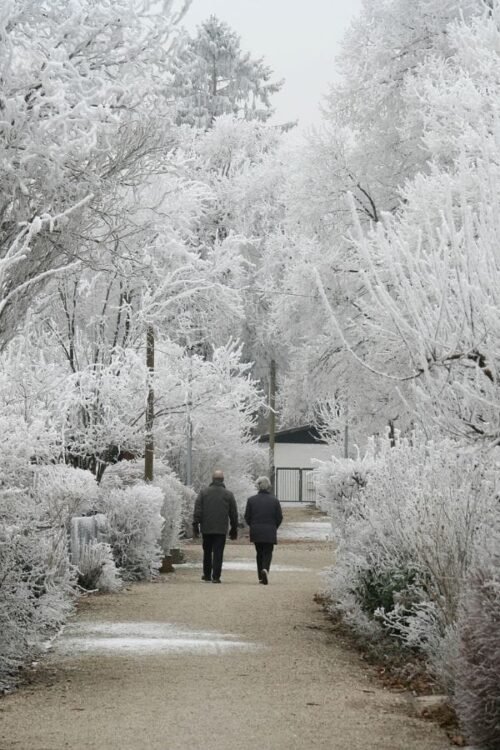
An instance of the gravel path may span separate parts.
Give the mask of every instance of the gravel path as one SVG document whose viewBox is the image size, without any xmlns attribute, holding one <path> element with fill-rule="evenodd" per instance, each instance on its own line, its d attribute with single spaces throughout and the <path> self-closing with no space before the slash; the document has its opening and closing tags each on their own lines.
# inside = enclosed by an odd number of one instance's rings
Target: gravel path
<svg viewBox="0 0 500 750">
<path fill-rule="evenodd" d="M 405 698 L 384 690 L 351 652 L 334 639 L 312 597 L 320 585 L 318 572 L 330 563 L 332 554 L 328 541 L 297 541 L 292 527 L 290 542 L 278 545 L 269 587 L 258 585 L 253 567 L 253 547 L 239 543 L 226 546 L 226 565 L 221 586 L 200 582 L 200 546 L 187 547 L 188 564 L 156 584 L 137 585 L 121 595 L 91 597 L 83 602 L 78 613 L 45 662 L 38 682 L 0 701 L 0 750 L 265 750 L 446 750 L 448 743 L 438 728 L 410 715 Z M 311 523 L 311 513 L 304 509 L 285 510 L 287 521 Z"/>
</svg>

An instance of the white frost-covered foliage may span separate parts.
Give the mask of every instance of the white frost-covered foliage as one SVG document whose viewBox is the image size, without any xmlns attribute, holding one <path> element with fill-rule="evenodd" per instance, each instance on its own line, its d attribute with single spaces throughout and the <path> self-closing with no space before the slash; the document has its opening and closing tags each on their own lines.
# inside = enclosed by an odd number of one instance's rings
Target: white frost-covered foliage
<svg viewBox="0 0 500 750">
<path fill-rule="evenodd" d="M 495 127 L 485 112 L 498 98 L 495 21 L 489 20 L 490 29 L 484 32 L 488 11 L 483 0 L 367 0 L 344 40 L 338 66 L 342 75 L 332 87 L 325 114 L 325 127 L 310 135 L 306 148 L 291 161 L 286 199 L 287 256 L 276 285 L 280 293 L 274 296 L 274 312 L 281 339 L 290 349 L 289 369 L 282 383 L 286 415 L 308 421 L 315 418 L 315 402 L 335 401 L 345 406 L 348 396 L 351 431 L 361 446 L 369 434 L 381 433 L 390 420 L 404 431 L 412 419 L 413 398 L 404 382 L 398 383 L 409 405 L 403 405 L 393 381 L 407 374 L 397 349 L 387 350 L 384 326 L 392 311 L 386 307 L 379 320 L 373 313 L 373 300 L 365 293 L 364 263 L 353 240 L 353 213 L 365 232 L 373 224 L 383 224 L 387 215 L 398 216 L 410 204 L 406 189 L 410 180 L 422 180 L 421 198 L 432 200 L 438 211 L 445 205 L 443 186 L 432 180 L 436 164 L 447 169 L 465 144 L 477 143 L 477 137 L 468 126 L 486 122 L 482 129 L 493 134 Z M 382 278 L 402 276 L 400 247 L 389 260 L 372 259 Z M 316 268 L 342 332 L 337 329 L 318 297 L 312 271 Z M 430 222 L 425 208 L 410 217 L 408 223 L 416 235 L 427 232 Z M 426 257 L 426 282 L 412 279 L 413 290 L 418 292 L 439 277 Z M 343 336 L 359 358 L 369 362 L 371 369 L 363 368 L 345 348 Z M 409 251 L 414 259 L 418 257 L 418 238 Z M 353 211 L 347 209 L 346 194 L 353 195 Z M 473 175 L 475 162 L 471 159 L 464 172 Z M 437 247 L 439 240 L 436 235 L 428 240 Z M 408 300 L 407 290 L 402 290 L 403 303 Z M 378 377 L 377 372 L 388 373 L 388 378 Z M 472 36 L 463 29 L 476 29 Z"/>
<path fill-rule="evenodd" d="M 155 483 L 106 486 L 106 468 L 123 451 L 140 456 L 144 446 L 144 408 L 150 384 L 155 390 L 155 448 L 158 456 L 174 457 L 182 471 L 187 409 L 192 411 L 196 483 L 204 482 L 216 464 L 222 463 L 241 503 L 251 489 L 250 477 L 260 459 L 252 432 L 263 399 L 242 360 L 241 348 L 227 341 L 240 339 L 245 304 L 239 290 L 247 284 L 245 248 L 253 243 L 251 226 L 268 227 L 267 197 L 275 178 L 270 174 L 266 192 L 255 174 L 250 181 L 254 191 L 247 190 L 247 166 L 263 159 L 276 140 L 274 128 L 242 127 L 239 139 L 249 145 L 241 159 L 224 134 L 240 126 L 225 124 L 217 133 L 225 147 L 223 159 L 233 161 L 233 204 L 227 201 L 230 190 L 216 188 L 220 175 L 209 151 L 219 152 L 207 136 L 205 153 L 179 147 L 183 137 L 171 123 L 169 88 L 176 24 L 186 4 L 179 0 L 82 0 L 41 3 L 36 0 L 7 0 L 0 9 L 0 159 L 6 166 L 0 177 L 0 451 L 0 629 L 7 645 L 0 649 L 0 680 L 28 659 L 39 640 L 65 619 L 78 575 L 81 586 L 111 590 L 116 586 L 116 568 L 125 579 L 151 577 L 176 542 L 192 511 L 193 495 L 171 471 L 157 472 Z M 77 570 L 69 564 L 67 536 L 72 515 L 107 514 L 111 537 L 85 546 Z M 144 364 L 145 332 L 152 327 L 158 349 L 154 376 Z M 84 468 L 105 479 L 100 489 Z M 239 213 L 232 227 L 228 216 Z"/>
<path fill-rule="evenodd" d="M 168 116 L 168 99 L 160 93 L 165 86 L 170 67 L 175 24 L 185 4 L 167 0 L 105 0 L 97 4 L 92 0 L 52 0 L 48 3 L 31 0 L 6 0 L 0 6 L 0 96 L 2 113 L 0 147 L 0 159 L 4 166 L 0 179 L 0 345 L 12 336 L 30 301 L 30 292 L 40 288 L 56 270 L 77 264 L 95 239 L 101 244 L 116 236 L 107 220 L 100 221 L 108 209 L 114 217 L 124 184 L 131 187 L 143 173 L 153 152 L 157 163 L 161 161 L 159 146 Z"/>
<path fill-rule="evenodd" d="M 356 462 L 332 461 L 320 465 L 316 472 L 320 495 L 330 498 L 334 533 L 337 541 L 337 561 L 328 575 L 328 589 L 333 605 L 358 632 L 375 637 L 384 632 L 396 637 L 406 646 L 419 649 L 429 657 L 434 669 L 443 680 L 449 678 L 443 655 L 449 654 L 465 579 L 482 548 L 497 510 L 495 469 L 491 465 L 487 467 L 473 455 L 463 453 L 456 444 L 446 441 L 432 444 L 416 433 L 411 439 L 399 439 L 393 448 L 387 439 L 372 445 L 368 461 L 370 468 L 359 483 L 360 469 Z"/>
<path fill-rule="evenodd" d="M 95 507 L 98 495 L 98 487 L 94 476 L 88 471 L 75 468 L 62 464 L 39 467 L 34 473 L 34 491 L 36 499 L 44 510 L 48 521 L 53 528 L 62 527 L 69 530 L 70 517 L 89 514 Z"/>
<path fill-rule="evenodd" d="M 255 475 L 255 469 L 262 461 L 261 450 L 256 442 L 252 431 L 255 425 L 255 415 L 262 402 L 262 397 L 255 382 L 250 375 L 250 366 L 242 362 L 240 347 L 221 347 L 214 354 L 209 375 L 216 385 L 210 405 L 210 409 L 193 418 L 194 430 L 200 441 L 199 462 L 197 466 L 199 479 L 207 479 L 215 467 L 220 466 L 224 469 L 227 485 L 234 493 L 241 511 L 247 497 L 254 493 L 254 484 L 251 477 Z"/>
<path fill-rule="evenodd" d="M 183 530 L 191 525 L 195 494 L 193 490 L 183 485 L 175 473 L 161 460 L 156 460 L 154 467 L 154 479 L 150 486 L 160 489 L 162 493 L 163 499 L 161 514 L 164 521 L 161 533 L 161 545 L 162 551 L 165 556 L 169 555 L 170 551 L 178 546 L 180 536 Z M 111 489 L 122 489 L 142 483 L 144 472 L 144 465 L 142 461 L 122 461 L 109 467 L 105 472 L 101 485 L 101 491 L 104 498 Z"/>
<path fill-rule="evenodd" d="M 37 496 L 33 478 L 37 471 L 36 462 L 49 459 L 54 453 L 51 433 L 40 419 L 29 425 L 18 413 L 5 409 L 0 420 L 0 446 L 2 453 L 2 466 L 0 470 L 0 633 L 0 686 L 10 684 L 15 681 L 18 669 L 37 652 L 43 640 L 54 632 L 70 611 L 74 584 L 74 572 L 69 560 L 66 527 L 58 521 L 52 525 L 49 521 L 50 508 L 43 494 Z"/>
<path fill-rule="evenodd" d="M 490 541 L 490 555 L 486 554 L 471 576 L 464 594 L 457 628 L 459 637 L 454 700 L 464 730 L 470 743 L 481 750 L 496 750 L 500 745 L 500 586 L 500 534 L 498 528 L 492 531 Z"/>
<path fill-rule="evenodd" d="M 143 445 L 143 421 L 136 418 L 142 411 L 147 385 L 147 371 L 142 357 L 132 350 L 127 350 L 113 357 L 109 364 L 101 366 L 91 365 L 73 375 L 66 376 L 64 389 L 58 399 L 59 412 L 54 417 L 60 421 L 67 454 L 74 461 L 86 462 L 89 456 L 95 457 L 95 470 L 100 471 L 109 459 L 110 447 L 126 446 L 129 451 L 140 451 Z"/>
<path fill-rule="evenodd" d="M 112 547 L 107 543 L 94 540 L 83 545 L 80 551 L 78 566 L 78 584 L 84 589 L 88 591 L 98 590 L 105 593 L 119 590 L 121 582 L 114 560 Z"/>
<path fill-rule="evenodd" d="M 255 439 L 254 431 L 257 411 L 263 406 L 264 400 L 256 382 L 250 375 L 251 366 L 242 361 L 241 347 L 233 343 L 215 349 L 210 360 L 195 356 L 179 361 L 178 379 L 182 378 L 184 391 L 178 394 L 181 405 L 190 402 L 189 416 L 192 424 L 193 442 L 193 485 L 196 489 L 209 482 L 214 468 L 224 469 L 227 485 L 234 492 L 241 509 L 249 494 L 253 494 L 254 487 L 252 477 L 262 470 L 262 451 Z M 183 471 L 186 463 L 185 446 L 186 425 L 185 410 L 180 417 L 170 423 L 178 435 L 171 458 L 179 463 L 179 473 Z M 164 429 L 169 427 L 169 420 L 165 422 Z"/>
<path fill-rule="evenodd" d="M 330 515 L 334 524 L 340 523 L 349 513 L 349 508 L 352 507 L 369 480 L 370 471 L 374 468 L 374 441 L 371 441 L 363 458 L 358 454 L 357 459 L 343 459 L 332 456 L 331 461 L 316 461 L 314 476 L 317 490 L 317 506 Z"/>
<path fill-rule="evenodd" d="M 500 2 L 484 2 L 369 0 L 347 40 L 343 60 L 352 63 L 341 85 L 332 93 L 330 119 L 336 140 L 330 138 L 331 160 L 327 160 L 328 132 L 313 149 L 315 160 L 305 174 L 310 178 L 318 167 L 321 184 L 314 185 L 312 204 L 302 204 L 332 246 L 339 227 L 342 236 L 338 256 L 310 254 L 328 329 L 324 337 L 305 337 L 310 354 L 329 365 L 323 369 L 336 389 L 330 400 L 347 402 L 366 427 L 362 391 L 404 430 L 417 423 L 424 437 L 378 445 L 363 488 L 355 477 L 356 463 L 328 462 L 315 471 L 323 504 L 328 496 L 338 542 L 337 563 L 327 579 L 334 605 L 357 631 L 376 637 L 384 632 L 426 655 L 434 672 L 455 695 L 458 711 L 471 744 L 484 750 L 499 746 L 498 651 L 498 556 L 485 553 L 498 528 L 498 482 L 500 335 L 497 312 L 500 305 L 499 203 L 500 101 Z M 327 208 L 334 197 L 344 201 L 348 179 L 338 191 L 338 173 L 350 162 L 351 212 Z M 356 135 L 341 151 L 339 124 Z M 305 352 L 303 370 L 315 372 Z"/>
<path fill-rule="evenodd" d="M 183 485 L 175 474 L 171 471 L 158 472 L 154 484 L 163 492 L 163 502 L 161 510 L 161 514 L 164 520 L 161 537 L 161 545 L 164 556 L 170 555 L 171 550 L 178 547 L 181 534 L 186 527 L 190 527 L 194 505 L 195 494 L 193 490 Z"/>
<path fill-rule="evenodd" d="M 334 336 L 338 335 L 352 360 L 390 389 L 399 390 L 422 423 L 459 440 L 496 446 L 500 435 L 498 377 L 500 366 L 500 332 L 497 313 L 500 292 L 499 219 L 496 209 L 500 193 L 500 174 L 498 166 L 500 80 L 498 74 L 500 55 L 500 8 L 496 2 L 490 10 L 469 22 L 452 23 L 448 30 L 449 56 L 445 63 L 435 56 L 422 64 L 408 84 L 408 95 L 418 102 L 418 116 L 424 120 L 423 137 L 432 154 L 425 172 L 418 174 L 402 191 L 403 204 L 395 215 L 386 215 L 367 233 L 357 219 L 354 244 L 363 288 L 349 317 L 330 316 Z"/>
<path fill-rule="evenodd" d="M 69 562 L 66 535 L 45 526 L 41 521 L 37 508 L 25 497 L 24 512 L 15 519 L 0 518 L 0 631 L 2 635 L 0 643 L 0 687 L 15 681 L 17 671 L 31 657 L 37 653 L 43 640 L 52 634 L 61 625 L 71 609 L 71 598 L 73 594 L 74 574 Z"/>
<path fill-rule="evenodd" d="M 229 26 L 212 15 L 198 27 L 196 37 L 188 39 L 175 67 L 172 87 L 176 105 L 178 122 L 195 126 L 203 130 L 210 128 L 215 118 L 225 113 L 230 113 L 248 120 L 267 120 L 273 112 L 269 98 L 281 88 L 283 82 L 271 82 L 272 70 L 260 59 L 255 59 L 241 50 L 239 37 Z"/>
<path fill-rule="evenodd" d="M 77 516 L 92 515 L 98 505 L 99 491 L 94 475 L 89 471 L 71 467 L 64 464 L 37 467 L 34 473 L 34 482 L 33 493 L 45 524 L 55 531 L 59 528 L 61 539 L 67 542 L 71 519 Z M 94 540 L 84 544 L 80 551 L 77 561 L 72 560 L 72 564 L 77 566 L 76 572 L 78 585 L 87 590 L 114 591 L 120 587 L 120 581 L 110 546 L 107 542 Z"/>
<path fill-rule="evenodd" d="M 104 493 L 100 503 L 102 512 L 106 514 L 109 524 L 109 542 L 113 551 L 114 560 L 122 577 L 126 580 L 150 579 L 157 575 L 162 562 L 162 552 L 160 542 L 164 520 L 161 514 L 164 498 L 160 488 L 143 483 L 119 489 L 111 489 Z"/>
<path fill-rule="evenodd" d="M 77 516 L 92 515 L 97 507 L 99 495 L 98 485 L 92 472 L 60 464 L 48 466 L 38 467 L 34 473 L 34 484 L 33 493 L 45 524 L 55 531 L 59 529 L 61 538 L 67 545 L 71 519 Z M 105 542 L 95 540 L 83 544 L 76 562 L 73 558 L 72 563 L 77 568 L 76 572 L 78 585 L 87 590 L 113 591 L 119 588 L 120 582 L 117 570 L 113 559 L 111 547 Z"/>
</svg>

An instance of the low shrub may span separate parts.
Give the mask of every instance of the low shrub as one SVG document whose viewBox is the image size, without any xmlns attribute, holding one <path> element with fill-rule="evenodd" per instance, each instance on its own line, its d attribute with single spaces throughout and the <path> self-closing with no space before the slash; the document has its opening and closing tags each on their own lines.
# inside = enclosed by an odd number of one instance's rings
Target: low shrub
<svg viewBox="0 0 500 750">
<path fill-rule="evenodd" d="M 34 473 L 34 494 L 37 501 L 41 506 L 50 525 L 54 527 L 61 525 L 68 529 L 71 517 L 92 513 L 96 505 L 98 496 L 98 486 L 94 476 L 90 471 L 75 468 L 64 464 L 37 467 Z"/>
<path fill-rule="evenodd" d="M 175 474 L 169 471 L 163 471 L 153 483 L 163 492 L 163 502 L 161 510 L 161 514 L 164 520 L 161 539 L 161 547 L 165 556 L 169 555 L 171 550 L 178 547 L 181 534 L 185 531 L 186 527 L 191 528 L 195 494 L 193 490 L 183 485 Z"/>
<path fill-rule="evenodd" d="M 313 476 L 316 489 L 317 507 L 332 516 L 334 522 L 339 523 L 348 515 L 354 499 L 358 498 L 369 481 L 370 474 L 375 465 L 374 453 L 376 448 L 375 440 L 371 439 L 368 443 L 367 451 L 363 457 L 359 456 L 355 459 L 343 459 L 332 456 L 331 460 L 327 461 L 314 460 L 315 467 Z"/>
<path fill-rule="evenodd" d="M 187 528 L 191 529 L 191 524 L 195 495 L 194 491 L 182 484 L 177 475 L 163 462 L 157 461 L 155 465 L 154 479 L 150 486 L 159 488 L 163 495 L 161 514 L 164 520 L 160 541 L 163 553 L 166 557 L 174 547 L 178 547 L 180 535 Z M 104 494 L 112 489 L 121 489 L 143 483 L 144 466 L 142 462 L 134 461 L 121 461 L 107 469 L 101 483 L 101 490 Z"/>
<path fill-rule="evenodd" d="M 161 512 L 164 502 L 164 496 L 160 488 L 144 483 L 122 488 L 103 491 L 100 502 L 100 510 L 107 516 L 109 524 L 109 542 L 113 551 L 113 557 L 123 579 L 128 580 L 150 579 L 156 575 L 161 565 L 163 556 L 160 543 L 164 521 Z"/>
<path fill-rule="evenodd" d="M 358 582 L 354 594 L 364 612 L 374 617 L 380 612 L 387 614 L 392 612 L 398 607 L 403 607 L 410 616 L 419 597 L 413 595 L 418 589 L 418 575 L 415 570 L 399 568 L 383 570 L 383 569 L 372 568 L 359 573 Z"/>
<path fill-rule="evenodd" d="M 0 668 L 0 686 L 5 687 L 15 682 L 19 668 L 36 655 L 43 641 L 59 628 L 71 610 L 74 593 L 75 573 L 69 561 L 66 534 L 43 526 L 34 506 L 33 512 L 17 519 L 13 525 L 0 524 Z"/>
<path fill-rule="evenodd" d="M 497 750 L 500 746 L 500 556 L 496 556 L 491 566 L 477 570 L 471 578 L 463 599 L 457 628 L 459 645 L 456 663 L 455 704 L 465 732 L 471 744 L 479 750 Z"/>
<path fill-rule="evenodd" d="M 53 520 L 51 511 L 52 493 L 37 492 L 36 479 L 43 463 L 57 460 L 57 437 L 45 424 L 43 412 L 39 408 L 39 417 L 28 424 L 20 414 L 11 414 L 7 406 L 0 416 L 0 451 L 2 456 L 0 475 L 0 688 L 7 688 L 16 682 L 20 668 L 37 654 L 45 639 L 53 635 L 62 624 L 72 609 L 75 592 L 75 570 L 70 563 L 65 522 L 67 515 L 56 513 Z M 67 481 L 67 490 L 71 493 L 71 481 Z M 58 467 L 46 467 L 58 473 Z"/>
<path fill-rule="evenodd" d="M 440 681 L 451 689 L 453 675 L 447 662 L 456 649 L 456 621 L 463 585 L 483 545 L 496 510 L 496 473 L 494 467 L 478 461 L 476 456 L 461 451 L 450 440 L 432 444 L 416 433 L 409 439 L 399 439 L 394 446 L 387 440 L 373 441 L 365 460 L 355 462 L 338 459 L 320 464 L 316 472 L 320 493 L 329 503 L 337 546 L 335 566 L 327 573 L 327 593 L 335 610 L 363 637 L 379 638 L 384 632 L 394 636 L 405 646 L 423 653 Z"/>
<path fill-rule="evenodd" d="M 119 590 L 121 585 L 121 581 L 114 561 L 112 548 L 109 544 L 104 542 L 93 541 L 82 545 L 80 552 L 80 557 L 78 567 L 78 585 L 83 589 L 89 591 L 112 592 Z"/>
</svg>

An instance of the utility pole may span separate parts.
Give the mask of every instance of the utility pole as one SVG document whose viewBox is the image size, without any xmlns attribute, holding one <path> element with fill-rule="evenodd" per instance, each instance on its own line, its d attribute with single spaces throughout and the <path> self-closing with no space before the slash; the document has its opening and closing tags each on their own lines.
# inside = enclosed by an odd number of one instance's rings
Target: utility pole
<svg viewBox="0 0 500 750">
<path fill-rule="evenodd" d="M 186 436 L 186 484 L 188 487 L 192 486 L 192 422 L 190 416 L 189 407 L 188 403 L 187 409 L 187 413 Z"/>
<path fill-rule="evenodd" d="M 154 474 L 154 395 L 153 380 L 155 365 L 155 341 L 154 330 L 152 326 L 148 326 L 146 337 L 146 364 L 149 376 L 149 383 L 146 408 L 145 433 L 145 464 L 144 477 L 146 482 L 152 482 Z"/>
<path fill-rule="evenodd" d="M 191 385 L 192 381 L 192 352 L 191 348 L 188 348 L 189 356 L 189 367 L 188 382 L 189 382 L 186 401 L 186 473 L 186 486 L 191 487 L 192 485 L 192 447 L 193 427 L 191 417 L 192 391 Z"/>
<path fill-rule="evenodd" d="M 276 422 L 276 414 L 275 410 L 276 400 L 276 363 L 274 359 L 272 359 L 270 365 L 269 403 L 269 469 L 270 479 L 272 486 L 274 492 L 275 490 L 275 444 Z"/>
</svg>

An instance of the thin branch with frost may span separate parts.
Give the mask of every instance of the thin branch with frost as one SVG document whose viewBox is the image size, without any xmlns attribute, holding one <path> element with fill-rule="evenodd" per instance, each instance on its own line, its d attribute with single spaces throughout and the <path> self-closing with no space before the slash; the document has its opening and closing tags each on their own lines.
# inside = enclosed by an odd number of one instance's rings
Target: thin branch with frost
<svg viewBox="0 0 500 750">
<path fill-rule="evenodd" d="M 378 370 L 370 365 L 356 353 L 347 340 L 327 297 L 320 277 L 317 269 L 313 269 L 319 294 L 323 302 L 326 311 L 329 315 L 342 342 L 346 350 L 361 366 L 370 372 L 378 376 L 399 382 L 406 382 L 414 379 L 422 374 L 421 370 L 408 376 L 402 377 L 395 376 Z"/>
<path fill-rule="evenodd" d="M 51 233 L 57 226 L 69 216 L 90 202 L 93 196 L 89 195 L 80 201 L 59 214 L 52 216 L 47 214 L 35 218 L 21 230 L 7 251 L 4 257 L 0 259 L 0 290 L 4 290 L 9 281 L 8 274 L 10 267 L 19 262 L 28 258 L 31 250 L 30 244 L 34 239 L 47 225 Z M 69 264 L 62 265 L 41 272 L 14 287 L 7 294 L 0 292 L 0 314 L 16 295 L 21 293 L 31 286 L 40 282 L 59 272 L 77 267 L 80 261 Z"/>
</svg>

